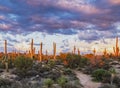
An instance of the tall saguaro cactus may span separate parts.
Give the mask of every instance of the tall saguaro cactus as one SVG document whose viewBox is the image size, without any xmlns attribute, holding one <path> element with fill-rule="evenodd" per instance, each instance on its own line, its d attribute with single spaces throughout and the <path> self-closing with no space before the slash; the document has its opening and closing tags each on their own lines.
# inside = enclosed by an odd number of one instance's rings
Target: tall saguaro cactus
<svg viewBox="0 0 120 88">
<path fill-rule="evenodd" d="M 33 58 L 34 48 L 33 49 L 34 40 L 32 38 L 31 45 L 31 58 Z"/>
<path fill-rule="evenodd" d="M 94 47 L 93 53 L 95 57 L 96 54 L 96 49 Z"/>
<path fill-rule="evenodd" d="M 36 48 L 34 46 L 33 53 L 33 57 L 35 54 Z"/>
<path fill-rule="evenodd" d="M 114 49 L 115 56 L 119 56 L 119 51 L 118 40 L 119 42 L 118 37 L 116 37 L 116 47 L 113 47 L 113 51 Z"/>
<path fill-rule="evenodd" d="M 56 59 L 56 43 L 53 42 L 53 57 L 55 61 Z"/>
<path fill-rule="evenodd" d="M 76 51 L 76 46 L 74 46 L 74 53 L 73 51 L 74 55 Z"/>
<path fill-rule="evenodd" d="M 43 43 L 41 41 L 40 45 L 40 49 L 39 53 L 40 57 L 40 63 L 42 60 L 42 51 Z"/>
<path fill-rule="evenodd" d="M 5 63 L 5 67 L 7 72 L 9 71 L 8 68 L 8 62 L 7 49 L 7 40 L 5 40 L 4 45 L 4 49 L 5 59 L 4 57 L 5 61 L 4 59 Z"/>
<path fill-rule="evenodd" d="M 7 40 L 5 40 L 4 49 L 4 53 L 7 57 Z"/>
<path fill-rule="evenodd" d="M 48 59 L 48 51 L 46 49 L 46 59 Z"/>
</svg>

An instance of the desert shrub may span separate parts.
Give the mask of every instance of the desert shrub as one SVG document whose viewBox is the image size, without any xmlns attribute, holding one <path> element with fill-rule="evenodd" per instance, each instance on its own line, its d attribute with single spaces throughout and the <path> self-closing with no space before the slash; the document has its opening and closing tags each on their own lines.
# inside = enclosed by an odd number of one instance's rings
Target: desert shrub
<svg viewBox="0 0 120 88">
<path fill-rule="evenodd" d="M 71 54 L 67 54 L 66 58 L 67 64 L 68 67 L 72 68 L 83 67 L 88 64 L 89 64 L 89 59 L 79 56 L 81 55 Z"/>
<path fill-rule="evenodd" d="M 67 79 L 63 76 L 57 79 L 59 80 L 57 80 L 58 84 L 62 87 L 65 86 L 66 82 L 67 84 Z"/>
<path fill-rule="evenodd" d="M 0 78 L 0 87 L 1 88 L 1 86 L 9 86 L 13 83 L 9 80 L 7 79 Z"/>
<path fill-rule="evenodd" d="M 56 62 L 55 61 L 51 59 L 50 61 L 49 59 L 47 65 L 51 68 L 55 66 L 56 64 Z"/>
<path fill-rule="evenodd" d="M 64 75 L 69 75 L 73 74 L 72 70 L 69 68 L 64 68 L 63 71 Z"/>
<path fill-rule="evenodd" d="M 107 80 L 105 78 L 106 76 L 110 76 L 110 73 L 106 70 L 102 69 L 98 69 L 94 71 L 93 70 L 92 76 L 93 76 L 95 81 L 102 81 Z"/>
<path fill-rule="evenodd" d="M 14 67 L 14 63 L 12 62 L 15 62 L 11 59 L 9 59 L 7 60 L 8 66 L 8 68 L 13 68 Z M 0 68 L 5 69 L 5 63 L 4 59 L 1 59 L 0 62 Z"/>
<path fill-rule="evenodd" d="M 79 67 L 84 67 L 84 66 L 89 64 L 89 60 L 86 58 L 82 57 L 80 60 Z"/>
<path fill-rule="evenodd" d="M 14 66 L 14 60 L 12 59 L 8 59 L 8 66 L 9 68 L 13 68 Z"/>
<path fill-rule="evenodd" d="M 71 54 L 67 54 L 66 60 L 68 65 L 68 67 L 73 68 L 77 68 L 79 66 L 81 57 L 79 55 Z"/>
<path fill-rule="evenodd" d="M 28 58 L 23 56 L 19 56 L 21 57 L 17 57 L 14 62 L 16 68 L 19 76 L 25 76 L 28 71 L 32 68 L 33 64 L 33 60 L 30 58 Z"/>
<path fill-rule="evenodd" d="M 5 66 L 2 61 L 1 59 L 0 62 L 0 68 L 4 69 L 5 67 Z"/>
<path fill-rule="evenodd" d="M 116 76 L 115 76 L 113 80 L 113 84 L 114 84 L 119 87 L 120 87 L 120 77 Z"/>
<path fill-rule="evenodd" d="M 44 85 L 48 87 L 46 88 L 49 88 L 53 85 L 54 81 L 52 79 L 48 78 L 44 80 Z"/>
</svg>

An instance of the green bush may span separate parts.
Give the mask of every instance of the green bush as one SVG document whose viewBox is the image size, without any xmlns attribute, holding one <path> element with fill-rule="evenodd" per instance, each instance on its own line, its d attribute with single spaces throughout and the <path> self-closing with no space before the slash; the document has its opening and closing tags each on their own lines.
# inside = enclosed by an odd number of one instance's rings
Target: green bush
<svg viewBox="0 0 120 88">
<path fill-rule="evenodd" d="M 12 59 L 8 59 L 8 66 L 9 68 L 13 68 L 14 66 L 14 60 Z"/>
<path fill-rule="evenodd" d="M 67 54 L 66 59 L 68 66 L 68 67 L 72 68 L 83 67 L 88 64 L 89 60 L 86 58 L 79 56 L 81 55 L 71 54 Z"/>
<path fill-rule="evenodd" d="M 83 67 L 89 63 L 89 60 L 86 58 L 82 57 L 80 60 L 79 67 Z"/>
<path fill-rule="evenodd" d="M 66 59 L 68 66 L 68 67 L 73 68 L 77 68 L 79 66 L 81 57 L 78 55 L 72 54 L 68 54 L 66 58 Z"/>
<path fill-rule="evenodd" d="M 69 75 L 73 74 L 72 70 L 69 68 L 64 68 L 63 71 L 64 75 Z"/>
<path fill-rule="evenodd" d="M 48 78 L 44 80 L 44 85 L 48 87 L 49 88 L 53 85 L 54 81 L 52 79 Z"/>
<path fill-rule="evenodd" d="M 65 86 L 66 82 L 67 84 L 67 79 L 63 76 L 57 79 L 59 80 L 57 80 L 58 84 L 62 87 Z"/>
<path fill-rule="evenodd" d="M 107 79 L 105 78 L 109 76 L 110 79 L 110 73 L 106 70 L 102 69 L 98 69 L 94 71 L 93 70 L 92 76 L 93 76 L 95 81 L 103 81 Z"/>
<path fill-rule="evenodd" d="M 25 76 L 27 72 L 28 71 L 32 68 L 33 64 L 33 60 L 31 58 L 23 57 L 25 56 L 20 56 L 16 58 L 14 62 L 16 68 L 18 72 L 18 75 L 23 76 Z"/>
<path fill-rule="evenodd" d="M 3 64 L 2 60 L 0 60 L 0 68 L 4 69 L 5 67 L 4 62 Z"/>
<path fill-rule="evenodd" d="M 48 60 L 48 61 L 47 65 L 51 68 L 53 68 L 56 64 L 57 63 L 53 60 Z"/>
</svg>

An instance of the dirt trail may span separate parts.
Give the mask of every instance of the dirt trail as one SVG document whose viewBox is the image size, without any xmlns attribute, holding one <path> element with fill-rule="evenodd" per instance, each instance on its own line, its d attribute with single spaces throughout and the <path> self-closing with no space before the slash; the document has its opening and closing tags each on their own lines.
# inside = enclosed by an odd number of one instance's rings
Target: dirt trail
<svg viewBox="0 0 120 88">
<path fill-rule="evenodd" d="M 92 81 L 92 78 L 88 75 L 81 73 L 83 72 L 78 71 L 74 71 L 80 81 L 80 82 L 84 87 L 85 88 L 99 88 L 101 85 L 101 83 L 97 83 Z"/>
</svg>

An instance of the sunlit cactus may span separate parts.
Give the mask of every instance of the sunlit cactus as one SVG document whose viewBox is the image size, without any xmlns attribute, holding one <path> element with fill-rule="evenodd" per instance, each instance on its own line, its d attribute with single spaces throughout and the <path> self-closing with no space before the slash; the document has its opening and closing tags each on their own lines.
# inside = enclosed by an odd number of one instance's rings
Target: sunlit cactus
<svg viewBox="0 0 120 88">
<path fill-rule="evenodd" d="M 41 41 L 40 45 L 40 49 L 39 53 L 40 63 L 42 60 L 42 51 L 43 43 Z"/>
<path fill-rule="evenodd" d="M 36 48 L 34 46 L 33 53 L 33 57 L 35 54 Z"/>
<path fill-rule="evenodd" d="M 5 40 L 4 49 L 4 54 L 7 55 L 7 40 Z"/>
<path fill-rule="evenodd" d="M 5 66 L 7 73 L 9 71 L 8 66 L 8 61 L 7 48 L 7 40 L 5 40 L 4 47 L 4 52 L 5 56 L 4 60 Z"/>
<path fill-rule="evenodd" d="M 28 54 L 28 56 L 31 57 L 31 53 L 29 49 Z"/>
<path fill-rule="evenodd" d="M 31 58 L 33 58 L 33 57 L 34 47 L 33 49 L 34 40 L 32 38 L 31 45 Z"/>
<path fill-rule="evenodd" d="M 74 55 L 76 51 L 76 46 L 74 46 L 74 53 L 73 51 Z"/>
<path fill-rule="evenodd" d="M 107 52 L 106 47 L 103 52 L 103 55 L 106 56 L 107 54 Z"/>
<path fill-rule="evenodd" d="M 46 59 L 48 56 L 48 51 L 46 49 Z"/>
<path fill-rule="evenodd" d="M 96 49 L 94 47 L 93 53 L 95 57 L 96 54 Z"/>
<path fill-rule="evenodd" d="M 56 58 L 56 43 L 53 42 L 53 57 L 55 61 Z"/>
<path fill-rule="evenodd" d="M 113 47 L 113 49 L 115 56 L 119 57 L 117 56 L 119 56 L 119 51 L 118 40 L 119 42 L 118 37 L 116 37 L 116 47 Z"/>
</svg>

